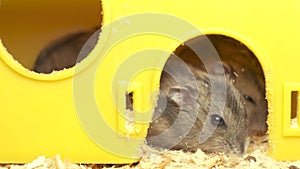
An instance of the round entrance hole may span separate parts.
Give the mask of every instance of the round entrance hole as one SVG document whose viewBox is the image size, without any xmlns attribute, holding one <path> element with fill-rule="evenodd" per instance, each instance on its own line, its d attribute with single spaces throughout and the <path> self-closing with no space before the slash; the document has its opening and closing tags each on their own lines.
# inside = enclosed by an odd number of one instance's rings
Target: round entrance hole
<svg viewBox="0 0 300 169">
<path fill-rule="evenodd" d="M 199 148 L 207 152 L 234 152 L 231 148 L 226 148 L 227 138 L 232 141 L 231 145 L 240 142 L 240 147 L 234 151 L 237 153 L 246 151 L 248 137 L 257 136 L 265 136 L 268 128 L 266 121 L 268 115 L 267 102 L 265 95 L 265 76 L 261 65 L 257 57 L 248 47 L 238 40 L 223 35 L 211 34 L 212 35 L 199 36 L 189 40 L 177 47 L 164 66 L 160 81 L 160 95 L 157 102 L 157 106 L 153 115 L 152 121 L 149 127 L 147 138 L 148 144 L 155 147 L 171 149 L 180 149 L 190 151 L 194 151 Z M 201 143 L 200 139 L 202 136 L 207 137 L 205 141 Z M 224 77 L 224 81 L 219 80 L 220 77 Z M 221 72 L 218 67 L 224 68 Z M 203 129 L 208 129 L 206 134 Z M 226 83 L 226 88 L 222 85 Z M 213 82 L 216 88 L 213 88 Z M 219 145 L 223 145 L 217 148 L 215 148 Z"/>
<path fill-rule="evenodd" d="M 38 1 L 30 0 L 26 1 L 16 0 L 10 0 L 8 1 L 2 1 L 0 11 L 0 38 L 4 46 L 13 57 L 16 60 L 29 70 L 33 70 L 36 61 L 41 52 L 61 39 L 68 36 L 82 32 L 88 32 L 101 28 L 102 18 L 102 5 L 100 0 L 91 0 L 83 1 L 77 0 L 53 1 L 49 0 L 43 1 Z"/>
<path fill-rule="evenodd" d="M 204 39 L 208 38 L 210 42 L 213 46 L 218 54 L 218 56 L 224 67 L 224 72 L 233 83 L 233 84 L 239 91 L 243 102 L 245 107 L 249 113 L 249 117 L 253 127 L 249 130 L 256 135 L 265 135 L 267 128 L 267 123 L 266 123 L 268 111 L 267 108 L 267 101 L 265 95 L 265 78 L 263 70 L 260 62 L 257 57 L 246 45 L 239 41 L 230 37 L 222 35 L 212 34 L 204 36 L 200 36 L 190 40 L 187 43 L 193 46 L 193 48 L 200 48 L 205 50 L 205 46 L 206 44 Z M 182 45 L 176 49 L 174 53 L 180 57 L 184 61 L 205 71 L 207 69 L 214 69 L 215 58 L 210 57 L 209 52 L 203 52 L 201 59 L 206 60 L 207 65 L 204 65 L 197 55 L 186 45 Z M 219 72 L 214 72 L 217 74 Z"/>
</svg>

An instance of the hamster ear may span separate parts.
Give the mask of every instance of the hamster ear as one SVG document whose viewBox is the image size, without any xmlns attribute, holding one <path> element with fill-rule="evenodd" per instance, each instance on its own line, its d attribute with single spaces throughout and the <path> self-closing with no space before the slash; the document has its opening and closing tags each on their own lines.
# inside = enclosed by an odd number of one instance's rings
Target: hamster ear
<svg viewBox="0 0 300 169">
<path fill-rule="evenodd" d="M 209 66 L 208 69 L 212 69 L 209 71 L 211 72 L 215 75 L 222 75 L 223 73 L 228 76 L 231 76 L 232 72 L 232 70 L 230 66 L 226 63 L 221 61 L 217 61 L 213 63 L 211 63 L 213 64 Z"/>
<path fill-rule="evenodd" d="M 190 97 L 190 95 L 188 89 L 186 87 L 176 86 L 172 86 L 169 90 L 169 92 L 168 97 L 172 100 L 179 105 L 183 103 L 181 102 L 186 98 Z"/>
<path fill-rule="evenodd" d="M 179 105 L 183 103 L 182 102 L 186 100 L 186 99 L 190 99 L 194 93 L 193 93 L 194 91 L 189 87 L 173 86 L 169 89 L 169 98 Z"/>
</svg>

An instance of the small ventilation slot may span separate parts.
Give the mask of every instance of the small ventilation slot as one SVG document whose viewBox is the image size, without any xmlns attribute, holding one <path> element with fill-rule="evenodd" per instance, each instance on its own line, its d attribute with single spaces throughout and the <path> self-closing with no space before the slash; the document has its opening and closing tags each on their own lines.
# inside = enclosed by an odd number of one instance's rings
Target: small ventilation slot
<svg viewBox="0 0 300 169">
<path fill-rule="evenodd" d="M 298 109 L 299 111 L 298 107 L 299 105 L 298 100 L 299 92 L 297 91 L 292 91 L 291 94 L 291 127 L 293 128 L 297 128 L 298 126 L 298 119 L 297 121 L 298 113 Z"/>
<path fill-rule="evenodd" d="M 283 110 L 282 114 L 283 120 L 283 135 L 286 136 L 300 136 L 300 128 L 299 124 L 300 120 L 299 119 L 299 97 L 300 87 L 300 83 L 296 82 L 285 82 L 284 85 L 284 93 L 282 101 L 283 101 Z"/>
<path fill-rule="evenodd" d="M 125 128 L 130 131 L 134 129 L 134 118 L 133 103 L 134 102 L 133 99 L 133 92 L 126 92 L 126 110 L 125 114 L 126 118 L 126 125 L 125 123 L 126 127 Z"/>
</svg>

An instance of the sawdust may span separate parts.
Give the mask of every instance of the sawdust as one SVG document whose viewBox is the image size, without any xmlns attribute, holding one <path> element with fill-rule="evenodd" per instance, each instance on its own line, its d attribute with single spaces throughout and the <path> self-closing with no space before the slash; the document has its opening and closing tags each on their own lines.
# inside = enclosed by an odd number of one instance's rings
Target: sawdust
<svg viewBox="0 0 300 169">
<path fill-rule="evenodd" d="M 259 168 L 276 169 L 280 169 L 284 168 L 289 169 L 298 169 L 300 166 L 300 160 L 291 162 L 289 161 L 281 162 L 273 159 L 267 155 L 268 147 L 267 137 L 258 137 L 250 144 L 248 153 L 241 157 L 242 156 L 231 155 L 222 153 L 208 154 L 205 153 L 200 150 L 194 153 L 185 152 L 181 151 L 175 151 L 157 150 L 152 148 L 148 146 L 143 146 L 143 156 L 139 163 L 135 164 L 127 165 L 112 165 L 90 164 L 81 165 L 72 163 L 68 160 L 62 160 L 58 154 L 52 158 L 47 158 L 43 156 L 39 157 L 32 162 L 24 165 L 4 165 L 0 166 L 0 169 L 46 169 L 94 169 L 103 168 L 107 169 L 111 168 L 128 169 L 141 169 L 139 168 L 148 169 L 153 169 L 162 168 L 166 169 L 179 168 L 199 168 L 216 169 L 239 168 L 255 169 Z"/>
</svg>

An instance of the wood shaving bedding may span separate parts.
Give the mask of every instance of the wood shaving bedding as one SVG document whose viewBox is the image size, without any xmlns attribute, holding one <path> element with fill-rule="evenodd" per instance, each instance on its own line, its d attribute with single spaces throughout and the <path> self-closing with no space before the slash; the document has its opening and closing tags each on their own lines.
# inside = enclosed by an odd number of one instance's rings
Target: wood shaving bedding
<svg viewBox="0 0 300 169">
<path fill-rule="evenodd" d="M 249 147 L 249 152 L 242 157 L 234 155 L 225 154 L 223 153 L 207 154 L 199 150 L 194 153 L 179 151 L 169 151 L 157 150 L 145 145 L 142 149 L 143 153 L 143 156 L 139 163 L 130 165 L 98 165 L 94 164 L 84 165 L 73 164 L 67 160 L 62 160 L 58 154 L 52 158 L 47 158 L 43 156 L 39 157 L 32 162 L 24 165 L 4 165 L 0 166 L 0 169 L 70 169 L 95 169 L 102 168 L 109 169 L 113 168 L 126 169 L 156 169 L 161 168 L 165 169 L 184 168 L 198 168 L 217 169 L 240 168 L 255 169 L 259 168 L 276 169 L 299 169 L 300 165 L 300 160 L 291 162 L 288 161 L 284 162 L 277 161 L 273 159 L 267 155 L 268 147 L 267 137 L 256 137 L 252 142 Z"/>
</svg>

